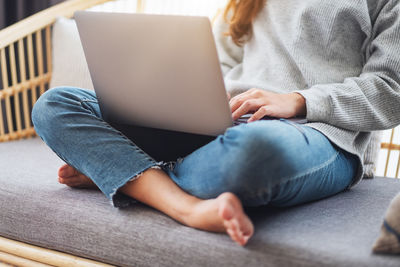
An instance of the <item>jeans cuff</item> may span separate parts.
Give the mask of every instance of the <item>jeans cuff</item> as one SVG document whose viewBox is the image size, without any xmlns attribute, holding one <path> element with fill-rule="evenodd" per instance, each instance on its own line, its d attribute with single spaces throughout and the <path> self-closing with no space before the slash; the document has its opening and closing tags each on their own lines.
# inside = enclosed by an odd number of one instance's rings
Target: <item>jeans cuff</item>
<svg viewBox="0 0 400 267">
<path fill-rule="evenodd" d="M 130 178 L 121 185 L 114 189 L 109 195 L 109 197 L 111 201 L 112 206 L 116 208 L 126 208 L 138 202 L 138 201 L 120 192 L 119 189 L 125 185 L 126 184 L 130 182 L 140 178 L 143 174 L 146 171 L 150 169 L 157 169 L 162 170 L 166 172 L 168 172 L 168 170 L 172 170 L 175 164 L 175 162 L 159 162 L 154 165 L 149 166 L 145 168 L 144 169 L 143 171 L 139 172 L 131 178 Z"/>
</svg>

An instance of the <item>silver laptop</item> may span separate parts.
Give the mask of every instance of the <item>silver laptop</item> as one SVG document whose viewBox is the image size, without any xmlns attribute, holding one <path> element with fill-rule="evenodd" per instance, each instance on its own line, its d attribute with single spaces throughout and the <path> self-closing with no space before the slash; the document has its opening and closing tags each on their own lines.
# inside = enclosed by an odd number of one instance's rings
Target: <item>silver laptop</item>
<svg viewBox="0 0 400 267">
<path fill-rule="evenodd" d="M 76 12 L 75 16 L 86 58 L 96 93 L 100 101 L 102 113 L 111 111 L 123 123 L 174 131 L 214 136 L 224 133 L 227 128 L 233 125 L 219 62 L 209 19 L 204 17 L 154 15 L 88 12 Z"/>
<path fill-rule="evenodd" d="M 218 135 L 224 133 L 227 128 L 247 120 L 247 116 L 233 123 L 210 22 L 207 17 L 197 17 L 133 14 L 86 12 L 76 12 L 75 16 L 86 58 L 98 99 L 103 119 L 130 139 L 155 160 L 172 161 L 187 155 L 211 141 Z"/>
</svg>

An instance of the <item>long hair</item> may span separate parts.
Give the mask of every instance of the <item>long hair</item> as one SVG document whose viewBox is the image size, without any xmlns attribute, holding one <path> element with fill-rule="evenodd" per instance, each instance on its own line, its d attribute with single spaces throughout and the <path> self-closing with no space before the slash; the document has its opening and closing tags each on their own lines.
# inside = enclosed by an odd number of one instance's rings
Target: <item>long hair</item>
<svg viewBox="0 0 400 267">
<path fill-rule="evenodd" d="M 255 18 L 264 7 L 267 0 L 230 0 L 228 3 L 224 13 L 225 20 L 230 24 L 229 31 L 227 35 L 232 37 L 233 42 L 239 46 L 243 45 L 246 40 L 244 38 L 248 39 L 251 38 L 252 30 L 252 25 Z"/>
</svg>

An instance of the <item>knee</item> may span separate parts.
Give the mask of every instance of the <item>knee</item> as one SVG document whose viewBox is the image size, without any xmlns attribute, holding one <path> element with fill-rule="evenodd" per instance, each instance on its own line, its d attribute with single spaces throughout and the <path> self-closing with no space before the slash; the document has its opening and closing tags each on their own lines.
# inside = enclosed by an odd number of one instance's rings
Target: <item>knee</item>
<svg viewBox="0 0 400 267">
<path fill-rule="evenodd" d="M 246 163 L 245 165 L 251 168 L 258 164 L 264 164 L 267 162 L 277 158 L 284 160 L 283 156 L 287 154 L 288 146 L 287 145 L 291 138 L 287 136 L 288 131 L 285 129 L 286 125 L 278 121 L 266 122 L 257 122 L 248 124 L 243 127 L 231 128 L 230 130 L 235 132 L 227 132 L 226 139 L 231 139 L 232 144 L 234 145 L 235 155 L 234 159 L 238 165 L 244 165 L 242 163 Z"/>
<path fill-rule="evenodd" d="M 231 128 L 237 132 L 231 133 L 227 133 L 226 139 L 232 138 L 231 141 L 234 147 L 229 156 L 226 157 L 226 162 L 222 164 L 223 167 L 220 174 L 220 185 L 227 191 L 236 193 L 239 195 L 247 194 L 270 184 L 272 185 L 278 177 L 273 174 L 282 173 L 282 169 L 289 170 L 293 168 L 292 164 L 294 155 L 292 146 L 288 145 L 290 137 L 285 134 L 285 124 L 280 122 L 273 122 L 267 127 L 262 123 L 252 123 L 236 129 Z"/>
<path fill-rule="evenodd" d="M 35 128 L 37 132 L 45 126 L 45 125 L 49 120 L 49 115 L 51 112 L 49 113 L 49 110 L 52 106 L 48 104 L 55 98 L 55 95 L 59 92 L 58 88 L 57 88 L 46 91 L 43 95 L 41 95 L 34 105 L 31 114 L 32 121 Z"/>
<path fill-rule="evenodd" d="M 43 131 L 55 124 L 58 120 L 55 118 L 65 103 L 72 100 L 73 91 L 78 88 L 66 87 L 58 87 L 47 91 L 42 95 L 39 98 L 33 107 L 31 115 L 33 124 L 35 128 L 39 135 Z"/>
</svg>

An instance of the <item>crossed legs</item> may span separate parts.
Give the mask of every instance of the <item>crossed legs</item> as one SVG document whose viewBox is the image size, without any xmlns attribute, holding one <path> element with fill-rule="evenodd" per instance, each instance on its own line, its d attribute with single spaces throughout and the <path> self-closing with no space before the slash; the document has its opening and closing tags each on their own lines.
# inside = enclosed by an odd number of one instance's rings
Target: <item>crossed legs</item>
<svg viewBox="0 0 400 267">
<path fill-rule="evenodd" d="M 76 88 L 56 88 L 45 93 L 35 105 L 32 116 L 35 127 L 39 135 L 67 165 L 60 168 L 59 175 L 60 182 L 73 187 L 86 186 L 97 186 L 110 200 L 117 194 L 122 193 L 157 209 L 186 225 L 203 230 L 227 233 L 233 240 L 242 245 L 246 244 L 254 231 L 252 223 L 243 210 L 243 206 L 257 206 L 269 204 L 279 206 L 295 205 L 329 196 L 342 191 L 350 185 L 358 163 L 355 157 L 335 147 L 320 133 L 308 127 L 298 128 L 284 122 L 257 122 L 231 128 L 225 133 L 176 164 L 173 170 L 165 171 L 153 168 L 158 164 L 138 147 L 102 119 L 96 97 L 93 92 Z"/>
</svg>

